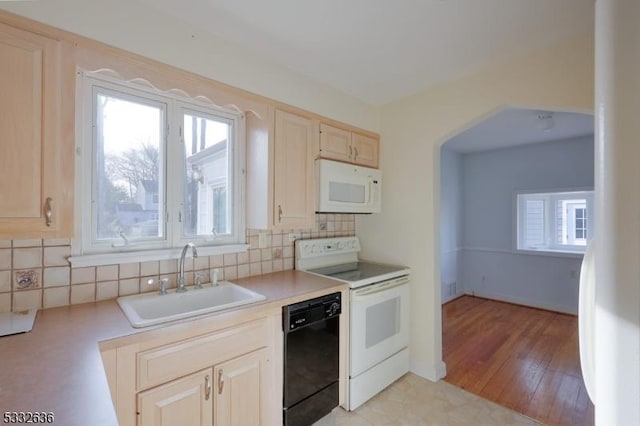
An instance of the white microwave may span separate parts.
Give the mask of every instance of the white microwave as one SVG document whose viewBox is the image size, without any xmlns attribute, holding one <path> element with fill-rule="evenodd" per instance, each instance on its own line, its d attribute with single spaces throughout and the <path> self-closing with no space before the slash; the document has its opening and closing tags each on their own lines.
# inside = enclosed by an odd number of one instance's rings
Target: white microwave
<svg viewBox="0 0 640 426">
<path fill-rule="evenodd" d="M 319 181 L 317 212 L 322 213 L 377 213 L 381 211 L 381 189 L 382 183 L 381 170 L 323 159 L 316 160 L 318 183 Z"/>
</svg>

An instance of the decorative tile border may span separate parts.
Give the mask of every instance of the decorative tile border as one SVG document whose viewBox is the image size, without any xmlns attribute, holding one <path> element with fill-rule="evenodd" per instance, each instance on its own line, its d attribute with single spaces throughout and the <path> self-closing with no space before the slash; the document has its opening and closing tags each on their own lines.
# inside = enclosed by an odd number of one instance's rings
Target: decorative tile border
<svg viewBox="0 0 640 426">
<path fill-rule="evenodd" d="M 35 289 L 39 287 L 40 280 L 38 271 L 34 269 L 28 270 L 19 270 L 15 271 L 15 290 L 22 290 Z"/>
</svg>

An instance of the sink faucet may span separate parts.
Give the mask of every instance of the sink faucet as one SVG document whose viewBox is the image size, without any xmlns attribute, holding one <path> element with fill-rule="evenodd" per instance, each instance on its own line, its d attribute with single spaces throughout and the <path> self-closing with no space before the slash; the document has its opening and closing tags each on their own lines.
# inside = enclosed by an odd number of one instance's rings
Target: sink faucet
<svg viewBox="0 0 640 426">
<path fill-rule="evenodd" d="M 186 292 L 187 290 L 185 286 L 184 273 L 184 265 L 186 254 L 189 248 L 191 248 L 193 253 L 193 257 L 194 259 L 198 257 L 197 250 L 193 243 L 187 243 L 184 247 L 182 251 L 179 263 L 178 288 L 177 286 L 176 292 Z"/>
</svg>

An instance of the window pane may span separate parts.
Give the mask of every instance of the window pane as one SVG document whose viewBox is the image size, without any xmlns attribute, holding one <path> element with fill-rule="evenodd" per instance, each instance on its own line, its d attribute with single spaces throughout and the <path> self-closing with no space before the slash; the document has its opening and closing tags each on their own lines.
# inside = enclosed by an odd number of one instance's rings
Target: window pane
<svg viewBox="0 0 640 426">
<path fill-rule="evenodd" d="M 137 102 L 130 97 L 98 92 L 95 98 L 96 108 L 95 182 L 97 203 L 93 203 L 97 219 L 96 239 L 101 240 L 126 237 L 127 239 L 164 237 L 163 205 L 164 191 L 162 150 L 164 111 L 161 106 L 148 104 L 141 100 Z"/>
<path fill-rule="evenodd" d="M 587 214 L 586 207 L 582 207 L 580 208 L 576 208 L 575 213 L 576 218 L 575 221 L 575 235 L 576 241 L 574 242 L 578 245 L 586 245 L 587 231 Z"/>
<path fill-rule="evenodd" d="M 220 117 L 213 117 L 187 111 L 184 116 L 185 183 L 184 218 L 184 236 L 219 236 L 232 234 L 231 211 L 232 202 L 230 189 L 232 172 L 229 152 L 232 128 L 230 121 Z"/>
</svg>

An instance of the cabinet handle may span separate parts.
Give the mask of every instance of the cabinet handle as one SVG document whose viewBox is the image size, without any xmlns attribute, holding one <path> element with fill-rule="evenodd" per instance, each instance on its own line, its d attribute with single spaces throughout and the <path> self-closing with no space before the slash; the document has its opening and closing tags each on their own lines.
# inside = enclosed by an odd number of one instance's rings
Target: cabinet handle
<svg viewBox="0 0 640 426">
<path fill-rule="evenodd" d="M 348 154 L 349 159 L 351 159 L 353 154 L 353 148 L 350 144 L 349 149 L 349 156 Z"/>
<path fill-rule="evenodd" d="M 278 205 L 278 222 L 281 223 L 282 217 L 282 210 L 281 205 Z"/>
<path fill-rule="evenodd" d="M 354 158 L 354 162 L 357 158 L 358 154 L 357 148 L 354 148 L 354 152 L 355 154 L 353 160 Z"/>
<path fill-rule="evenodd" d="M 222 369 L 221 369 L 219 370 L 218 371 L 218 394 L 222 394 L 224 385 L 224 374 Z"/>
<path fill-rule="evenodd" d="M 209 400 L 211 392 L 211 384 L 209 375 L 206 375 L 205 380 L 205 400 Z"/>
<path fill-rule="evenodd" d="M 47 197 L 45 203 L 45 213 L 46 227 L 50 227 L 52 223 L 52 218 L 53 214 L 51 205 L 52 201 L 53 201 L 51 197 Z"/>
</svg>

